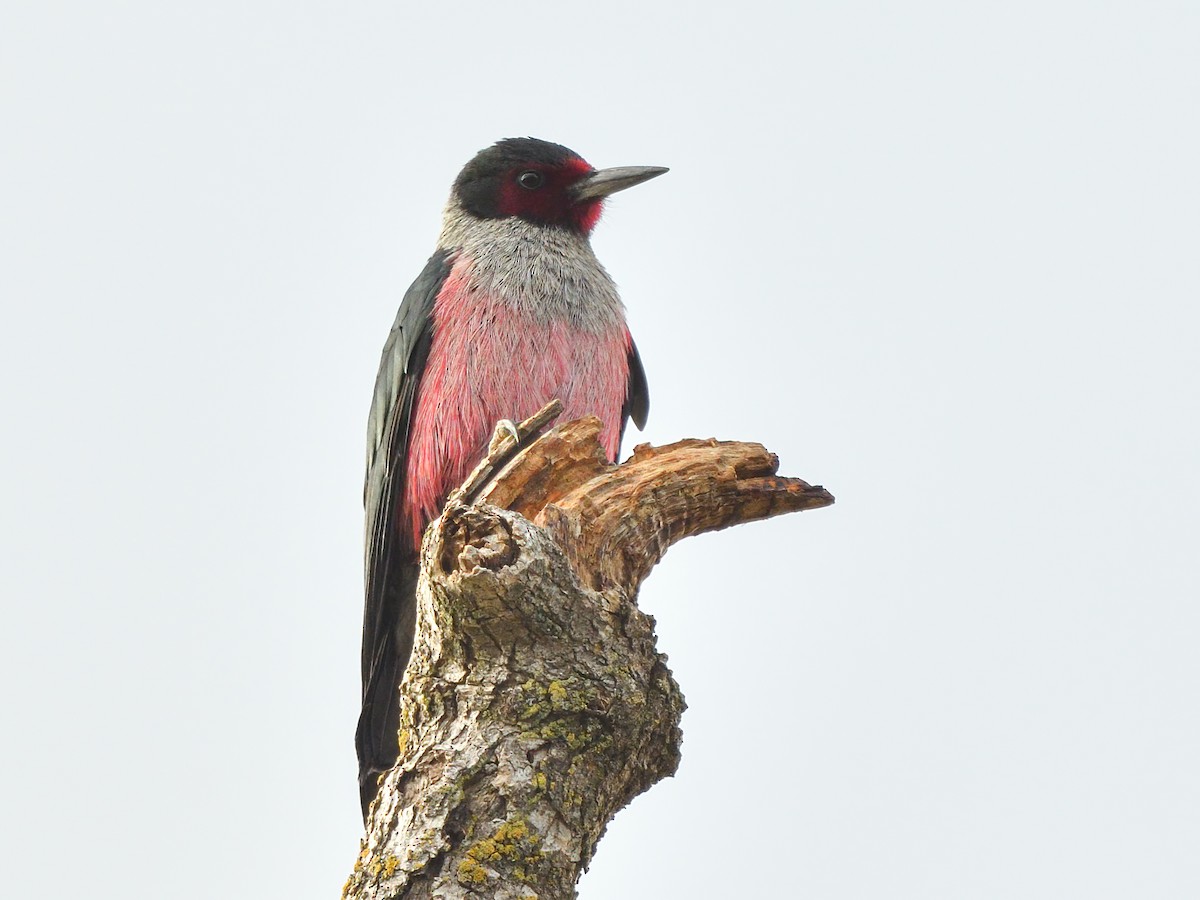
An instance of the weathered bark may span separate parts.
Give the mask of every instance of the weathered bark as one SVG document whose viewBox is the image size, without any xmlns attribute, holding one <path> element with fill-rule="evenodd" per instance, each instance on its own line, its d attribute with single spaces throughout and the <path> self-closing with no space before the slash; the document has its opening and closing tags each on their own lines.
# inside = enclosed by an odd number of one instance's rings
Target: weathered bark
<svg viewBox="0 0 1200 900">
<path fill-rule="evenodd" d="M 629 462 L 610 466 L 598 442 L 599 420 L 585 419 L 556 427 L 514 457 L 515 441 L 497 436 L 491 455 L 454 496 L 424 539 L 415 647 L 402 687 L 398 764 L 384 777 L 357 863 L 344 891 L 345 898 L 569 898 L 610 818 L 639 793 L 675 771 L 679 759 L 683 697 L 656 645 L 652 619 L 635 606 L 637 587 L 670 544 L 688 535 L 834 502 L 824 489 L 774 475 L 778 460 L 758 444 L 690 440 L 659 448 L 639 445 Z M 537 429 L 536 416 L 521 429 Z"/>
</svg>

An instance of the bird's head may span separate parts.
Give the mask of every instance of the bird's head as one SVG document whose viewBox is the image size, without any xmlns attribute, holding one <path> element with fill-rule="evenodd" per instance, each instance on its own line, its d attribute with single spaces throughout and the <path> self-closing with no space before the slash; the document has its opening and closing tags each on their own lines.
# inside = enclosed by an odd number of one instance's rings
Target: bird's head
<svg viewBox="0 0 1200 900">
<path fill-rule="evenodd" d="M 611 194 L 665 173 L 667 168 L 643 166 L 596 170 L 577 154 L 564 146 L 532 138 L 511 138 L 503 140 L 480 152 L 464 167 L 454 183 L 454 195 L 466 213 L 489 219 L 515 217 L 540 225 L 570 229 L 585 235 L 590 233 L 600 215 L 604 199 Z"/>
</svg>

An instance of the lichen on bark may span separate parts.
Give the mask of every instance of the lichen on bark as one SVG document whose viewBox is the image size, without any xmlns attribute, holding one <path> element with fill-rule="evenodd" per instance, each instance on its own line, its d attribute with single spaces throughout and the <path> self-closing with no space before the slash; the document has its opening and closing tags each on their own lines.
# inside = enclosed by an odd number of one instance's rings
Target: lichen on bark
<svg viewBox="0 0 1200 900">
<path fill-rule="evenodd" d="M 402 705 L 397 764 L 382 780 L 358 861 L 344 891 L 345 898 L 570 898 L 609 820 L 632 798 L 675 771 L 679 761 L 683 697 L 655 643 L 654 622 L 634 602 L 640 581 L 672 542 L 693 533 L 795 509 L 814 508 L 833 502 L 823 489 L 774 475 L 775 459 L 758 445 L 686 442 L 667 448 L 639 448 L 627 466 L 609 466 L 597 452 L 598 421 L 591 419 L 561 425 L 503 464 L 504 447 L 497 447 L 485 483 L 455 496 L 424 538 L 415 648 L 400 690 Z"/>
</svg>

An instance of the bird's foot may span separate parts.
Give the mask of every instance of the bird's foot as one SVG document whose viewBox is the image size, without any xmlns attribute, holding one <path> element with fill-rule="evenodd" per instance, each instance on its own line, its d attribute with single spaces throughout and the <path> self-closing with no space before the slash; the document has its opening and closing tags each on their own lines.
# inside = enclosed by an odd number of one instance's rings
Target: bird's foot
<svg viewBox="0 0 1200 900">
<path fill-rule="evenodd" d="M 519 444 L 521 440 L 521 435 L 516 423 L 508 419 L 502 419 L 497 422 L 492 436 L 489 442 L 488 456 L 493 457 L 504 448 L 504 440 L 509 437 L 513 445 Z"/>
</svg>

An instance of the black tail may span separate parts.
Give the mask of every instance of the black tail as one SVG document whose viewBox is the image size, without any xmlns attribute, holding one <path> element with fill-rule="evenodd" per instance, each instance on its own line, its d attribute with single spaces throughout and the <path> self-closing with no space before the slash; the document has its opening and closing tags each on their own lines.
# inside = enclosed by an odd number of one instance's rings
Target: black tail
<svg viewBox="0 0 1200 900">
<path fill-rule="evenodd" d="M 368 605 L 368 621 L 364 622 L 363 670 L 363 699 L 355 740 L 359 764 L 360 797 L 364 824 L 367 819 L 369 808 L 377 793 L 379 776 L 394 767 L 398 754 L 399 700 L 398 689 L 412 649 L 416 611 L 415 596 L 419 565 L 415 560 L 406 560 L 394 569 L 382 602 Z"/>
</svg>

